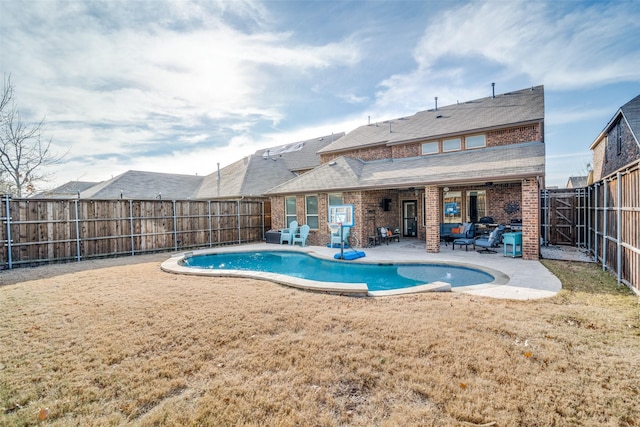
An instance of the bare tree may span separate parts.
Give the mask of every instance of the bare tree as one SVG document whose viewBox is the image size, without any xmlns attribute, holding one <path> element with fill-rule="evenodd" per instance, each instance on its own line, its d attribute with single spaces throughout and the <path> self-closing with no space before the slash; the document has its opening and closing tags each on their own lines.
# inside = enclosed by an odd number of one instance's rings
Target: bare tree
<svg viewBox="0 0 640 427">
<path fill-rule="evenodd" d="M 22 121 L 19 110 L 15 105 L 14 94 L 14 89 L 9 76 L 5 78 L 2 94 L 0 98 L 0 178 L 5 189 L 17 196 L 21 197 L 26 194 L 33 194 L 38 183 L 46 180 L 47 176 L 42 170 L 44 167 L 59 163 L 64 156 L 57 156 L 51 152 L 51 139 L 45 140 L 44 135 L 45 129 L 44 118 L 38 122 L 32 123 L 26 123 Z"/>
</svg>

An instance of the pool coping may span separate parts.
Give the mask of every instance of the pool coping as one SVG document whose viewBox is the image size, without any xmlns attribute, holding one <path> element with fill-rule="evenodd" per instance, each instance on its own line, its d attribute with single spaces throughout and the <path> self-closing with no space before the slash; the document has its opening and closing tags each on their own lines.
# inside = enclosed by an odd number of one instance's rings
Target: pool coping
<svg viewBox="0 0 640 427">
<path fill-rule="evenodd" d="M 480 291 L 506 285 L 511 280 L 508 275 L 498 270 L 488 267 L 470 263 L 463 263 L 454 261 L 420 260 L 367 260 L 366 257 L 353 260 L 341 260 L 326 256 L 316 251 L 312 247 L 282 246 L 274 249 L 240 245 L 182 252 L 171 257 L 161 264 L 161 269 L 168 273 L 214 277 L 238 277 L 265 280 L 291 287 L 316 292 L 321 292 L 341 295 L 381 297 L 428 292 L 457 292 Z M 319 259 L 341 262 L 376 265 L 381 264 L 427 264 L 440 265 L 445 264 L 479 270 L 487 273 L 494 277 L 494 281 L 475 285 L 454 287 L 448 283 L 438 281 L 405 288 L 391 290 L 369 291 L 366 283 L 325 282 L 299 278 L 277 273 L 242 270 L 219 270 L 197 269 L 186 267 L 180 264 L 182 260 L 191 256 L 235 252 L 253 252 L 257 250 L 262 251 L 279 251 L 302 252 Z"/>
</svg>

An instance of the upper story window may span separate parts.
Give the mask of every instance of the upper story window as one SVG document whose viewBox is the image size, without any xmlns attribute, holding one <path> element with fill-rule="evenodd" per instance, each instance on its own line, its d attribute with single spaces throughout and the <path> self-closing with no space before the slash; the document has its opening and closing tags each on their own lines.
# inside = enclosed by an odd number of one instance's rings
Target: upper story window
<svg viewBox="0 0 640 427">
<path fill-rule="evenodd" d="M 319 222 L 318 217 L 318 195 L 310 195 L 305 197 L 306 217 L 306 224 L 312 229 L 318 229 Z"/>
<path fill-rule="evenodd" d="M 290 226 L 291 222 L 297 220 L 296 211 L 296 196 L 287 196 L 285 199 L 285 211 L 286 223 L 286 227 Z"/>
<path fill-rule="evenodd" d="M 442 148 L 443 152 L 460 150 L 461 148 L 461 138 L 451 138 L 453 139 L 449 139 L 443 140 L 442 144 Z"/>
<path fill-rule="evenodd" d="M 622 132 L 621 121 L 619 120 L 616 124 L 616 142 L 617 154 L 621 154 L 622 150 Z"/>
<path fill-rule="evenodd" d="M 469 149 L 472 148 L 476 148 L 485 147 L 486 145 L 486 139 L 484 134 L 480 135 L 467 136 L 465 139 L 465 148 Z"/>
<path fill-rule="evenodd" d="M 334 205 L 342 205 L 343 203 L 342 193 L 332 193 L 328 194 L 328 202 L 329 206 Z"/>
<path fill-rule="evenodd" d="M 421 149 L 422 155 L 433 154 L 435 154 L 439 152 L 438 142 L 436 141 L 432 141 L 430 142 L 426 142 L 422 144 L 422 148 Z"/>
</svg>

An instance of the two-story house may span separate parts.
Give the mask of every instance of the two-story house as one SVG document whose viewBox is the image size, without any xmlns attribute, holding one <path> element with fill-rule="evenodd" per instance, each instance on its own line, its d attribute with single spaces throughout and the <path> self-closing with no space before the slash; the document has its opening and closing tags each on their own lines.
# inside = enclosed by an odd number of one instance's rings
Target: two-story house
<svg viewBox="0 0 640 427">
<path fill-rule="evenodd" d="M 476 222 L 483 217 L 491 217 L 495 223 L 509 224 L 511 220 L 522 220 L 524 259 L 537 259 L 539 255 L 539 189 L 544 186 L 545 162 L 544 133 L 544 94 L 543 85 L 530 88 L 422 111 L 410 116 L 361 126 L 343 137 L 319 150 L 322 165 L 268 191 L 274 228 L 285 227 L 295 218 L 300 224 L 313 224 L 309 242 L 314 245 L 324 245 L 328 240 L 328 209 L 330 205 L 349 204 L 354 206 L 355 224 L 351 233 L 356 239 L 355 244 L 366 245 L 368 236 L 375 234 L 379 225 L 398 228 L 401 234 L 424 240 L 427 252 L 440 252 L 440 222 Z"/>
</svg>

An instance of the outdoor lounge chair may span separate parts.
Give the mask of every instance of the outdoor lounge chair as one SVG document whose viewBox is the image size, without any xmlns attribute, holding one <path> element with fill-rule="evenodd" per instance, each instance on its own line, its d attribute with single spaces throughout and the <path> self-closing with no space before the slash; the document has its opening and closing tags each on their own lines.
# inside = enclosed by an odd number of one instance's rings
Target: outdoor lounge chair
<svg viewBox="0 0 640 427">
<path fill-rule="evenodd" d="M 400 240 L 400 236 L 399 231 L 392 230 L 391 228 L 387 227 L 381 227 L 377 229 L 380 237 L 380 243 L 384 242 L 388 245 L 390 240 L 396 239 L 397 242 L 401 241 Z"/>
<path fill-rule="evenodd" d="M 281 244 L 285 241 L 287 241 L 290 246 L 293 242 L 293 239 L 295 236 L 298 230 L 298 222 L 293 220 L 290 224 L 289 228 L 282 229 L 281 231 L 280 240 L 280 244 Z"/>
<path fill-rule="evenodd" d="M 310 226 L 305 224 L 300 227 L 300 230 L 298 234 L 293 237 L 292 242 L 293 245 L 298 242 L 301 243 L 301 246 L 306 246 L 306 241 L 309 234 L 310 228 Z"/>
<path fill-rule="evenodd" d="M 504 225 L 500 225 L 493 231 L 489 234 L 488 238 L 479 238 L 474 241 L 474 246 L 485 248 L 478 251 L 478 253 L 497 253 L 497 251 L 493 248 L 497 248 L 501 242 L 503 233 L 505 228 Z"/>
<path fill-rule="evenodd" d="M 340 234 L 340 229 L 338 228 L 335 233 L 331 231 L 330 243 L 330 247 L 340 247 L 341 245 Z M 348 244 L 348 239 L 350 231 L 350 227 L 342 227 L 342 234 L 343 238 L 342 240 L 346 247 Z"/>
</svg>

